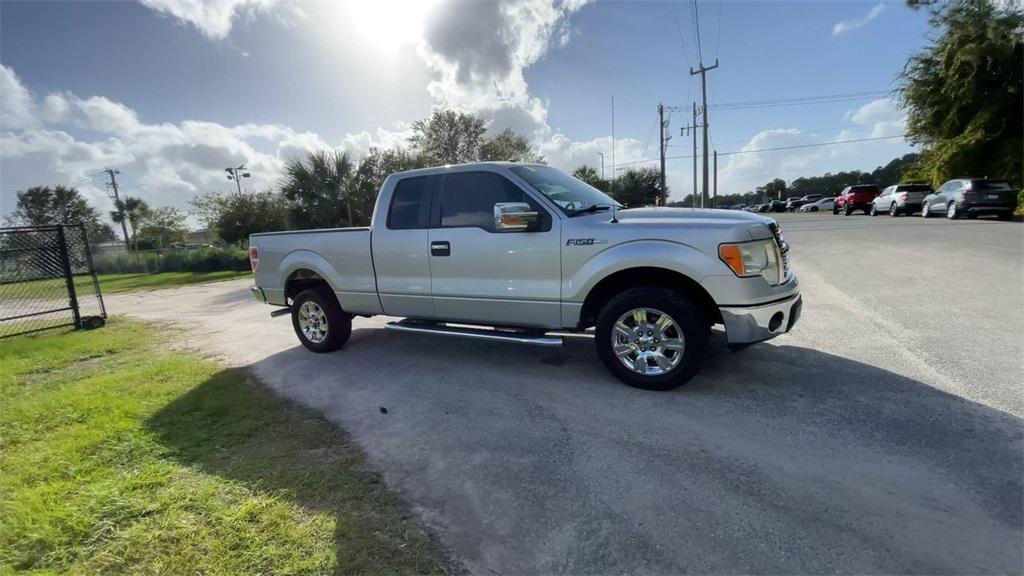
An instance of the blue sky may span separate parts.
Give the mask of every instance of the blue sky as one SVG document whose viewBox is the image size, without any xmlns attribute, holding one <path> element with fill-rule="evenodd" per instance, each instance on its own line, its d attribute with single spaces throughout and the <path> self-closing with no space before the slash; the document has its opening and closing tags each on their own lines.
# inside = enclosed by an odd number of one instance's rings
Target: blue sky
<svg viewBox="0 0 1024 576">
<path fill-rule="evenodd" d="M 246 187 L 263 189 L 277 181 L 283 161 L 308 149 L 330 147 L 361 154 L 371 145 L 403 145 L 410 122 L 428 115 L 433 106 L 452 106 L 483 115 L 496 131 L 508 126 L 530 136 L 552 164 L 569 170 L 585 162 L 596 166 L 603 151 L 611 173 L 611 95 L 615 95 L 616 159 L 621 163 L 657 158 L 656 111 L 657 102 L 681 106 L 699 98 L 699 85 L 687 70 L 698 63 L 693 2 L 586 2 L 582 0 L 509 0 L 499 4 L 479 0 L 288 3 L 271 0 L 226 0 L 213 4 L 182 0 L 145 0 L 139 2 L 2 2 L 0 12 L 0 213 L 12 210 L 15 191 L 34 184 L 74 183 L 97 203 L 107 202 L 99 169 L 120 168 L 125 193 L 184 208 L 195 193 L 231 188 L 221 172 L 227 164 L 246 162 L 254 172 Z M 709 73 L 712 137 L 719 153 L 902 134 L 903 115 L 887 95 L 908 55 L 925 45 L 926 14 L 908 9 L 903 2 L 761 2 L 718 0 L 697 3 L 704 62 L 720 61 L 720 68 Z M 775 177 L 787 179 L 845 169 L 870 169 L 912 149 L 900 137 L 841 145 L 725 156 L 720 161 L 720 192 L 744 191 Z M 869 92 L 866 96 L 835 103 L 744 109 L 715 108 L 730 103 Z M 690 191 L 691 159 L 669 160 L 669 184 L 677 200 Z M 688 140 L 677 132 L 689 112 L 673 114 L 669 155 L 689 154 Z"/>
</svg>

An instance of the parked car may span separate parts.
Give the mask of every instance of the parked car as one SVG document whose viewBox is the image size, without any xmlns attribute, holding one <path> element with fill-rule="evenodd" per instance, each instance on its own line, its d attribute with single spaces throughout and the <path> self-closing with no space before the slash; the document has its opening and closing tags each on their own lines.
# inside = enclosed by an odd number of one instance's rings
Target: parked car
<svg viewBox="0 0 1024 576">
<path fill-rule="evenodd" d="M 849 215 L 856 210 L 862 210 L 865 214 L 869 214 L 872 202 L 880 193 L 879 187 L 875 185 L 855 185 L 846 187 L 840 195 L 836 197 L 833 209 L 833 214 L 837 214 L 841 211 L 845 215 Z"/>
<path fill-rule="evenodd" d="M 380 189 L 370 227 L 254 234 L 249 238 L 256 299 L 287 308 L 273 315 L 289 313 L 299 342 L 316 353 L 337 350 L 350 338 L 353 316 L 389 315 L 407 318 L 386 324 L 389 330 L 548 346 L 560 346 L 562 338 L 546 335 L 550 331 L 581 331 L 594 326 L 597 352 L 607 369 L 627 384 L 646 389 L 669 389 L 689 381 L 705 358 L 711 325 L 724 324 L 727 344 L 737 346 L 769 339 L 792 329 L 802 307 L 797 279 L 788 265 L 788 248 L 774 220 L 753 214 L 660 207 L 624 209 L 604 193 L 550 166 L 494 162 L 430 168 L 389 175 Z M 444 347 L 435 344 L 433 354 L 445 356 Z"/>
<path fill-rule="evenodd" d="M 902 214 L 911 215 L 920 210 L 924 197 L 934 192 L 931 186 L 927 184 L 909 183 L 889 186 L 882 191 L 872 202 L 870 213 L 873 217 L 879 213 L 887 213 L 894 217 Z"/>
<path fill-rule="evenodd" d="M 795 201 L 791 202 L 787 202 L 787 209 L 793 211 L 807 204 L 815 202 L 823 198 L 825 196 L 822 194 L 810 194 L 802 197 Z"/>
<path fill-rule="evenodd" d="M 816 212 L 820 211 L 833 210 L 835 202 L 835 197 L 826 197 L 812 203 L 803 205 L 799 209 L 800 212 Z"/>
<path fill-rule="evenodd" d="M 802 197 L 795 196 L 793 197 L 787 197 L 785 201 L 786 210 L 791 212 L 797 210 L 800 206 L 798 205 L 794 206 L 794 203 L 798 202 Z"/>
<path fill-rule="evenodd" d="M 979 215 L 995 215 L 1001 220 L 1010 220 L 1017 203 L 1017 194 L 1013 187 L 1006 180 L 974 179 L 954 179 L 946 182 L 933 193 L 925 197 L 922 201 L 921 216 L 927 218 L 936 213 L 945 213 L 948 219 L 956 219 L 962 216 L 973 218 Z"/>
</svg>

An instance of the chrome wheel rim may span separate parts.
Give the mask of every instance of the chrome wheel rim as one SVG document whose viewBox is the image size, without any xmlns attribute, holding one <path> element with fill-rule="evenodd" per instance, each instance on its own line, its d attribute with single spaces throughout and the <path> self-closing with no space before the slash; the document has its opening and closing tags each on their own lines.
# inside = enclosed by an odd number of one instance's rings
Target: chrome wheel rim
<svg viewBox="0 0 1024 576">
<path fill-rule="evenodd" d="M 950 218 L 954 218 L 956 215 L 956 207 L 955 203 L 950 203 L 947 209 L 947 216 Z"/>
<path fill-rule="evenodd" d="M 897 211 L 895 203 L 890 206 L 890 208 L 889 212 L 891 216 L 896 216 Z"/>
<path fill-rule="evenodd" d="M 615 322 L 611 336 L 613 352 L 622 364 L 632 372 L 646 376 L 656 376 L 666 374 L 678 366 L 685 352 L 685 339 L 678 325 L 668 314 L 653 308 L 637 308 L 626 312 Z"/>
<path fill-rule="evenodd" d="M 302 332 L 306 339 L 313 343 L 321 343 L 326 339 L 328 331 L 328 322 L 324 310 L 316 303 L 312 301 L 306 301 L 299 307 L 298 314 L 299 325 Z"/>
<path fill-rule="evenodd" d="M 922 207 L 922 215 L 923 217 L 927 217 L 928 213 L 928 206 L 929 205 L 925 204 Z"/>
</svg>

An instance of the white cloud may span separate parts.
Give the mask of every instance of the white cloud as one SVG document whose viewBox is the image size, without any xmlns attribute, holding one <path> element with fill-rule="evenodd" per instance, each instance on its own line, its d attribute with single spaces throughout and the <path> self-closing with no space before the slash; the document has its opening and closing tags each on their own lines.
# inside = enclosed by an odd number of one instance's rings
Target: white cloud
<svg viewBox="0 0 1024 576">
<path fill-rule="evenodd" d="M 268 10 L 276 4 L 278 0 L 138 0 L 144 5 L 159 12 L 169 15 L 194 26 L 210 39 L 224 39 L 230 32 L 236 18 Z"/>
<path fill-rule="evenodd" d="M 885 8 L 884 2 L 880 2 L 872 7 L 870 11 L 862 18 L 856 18 L 840 21 L 833 26 L 832 35 L 840 35 L 855 29 L 862 27 L 882 14 Z"/>
<path fill-rule="evenodd" d="M 32 99 L 27 89 L 23 86 L 10 68 L 0 65 L 0 128 L 6 130 L 24 128 L 35 124 Z"/>
<path fill-rule="evenodd" d="M 278 183 L 285 161 L 309 150 L 331 148 L 359 155 L 372 146 L 392 146 L 403 142 L 409 127 L 348 135 L 335 147 L 313 132 L 298 132 L 286 126 L 249 124 L 226 126 L 212 122 L 188 120 L 179 123 L 145 124 L 130 107 L 100 96 L 81 98 L 72 93 L 51 94 L 37 102 L 9 67 L 0 65 L 4 130 L 0 135 L 0 214 L 13 211 L 15 191 L 34 185 L 73 183 L 103 211 L 109 203 L 99 171 L 111 167 L 122 170 L 122 193 L 141 197 L 154 204 L 188 208 L 188 201 L 199 192 L 233 189 L 233 184 L 225 179 L 224 167 L 245 163 L 253 177 L 243 182 L 249 190 L 265 189 Z M 74 134 L 84 129 L 88 137 Z"/>
<path fill-rule="evenodd" d="M 568 18 L 585 4 L 587 0 L 510 0 L 499 2 L 472 0 L 450 0 L 435 7 L 427 16 L 419 52 L 437 78 L 428 85 L 428 91 L 440 106 L 477 113 L 492 121 L 495 129 L 507 127 L 536 138 L 549 133 L 546 103 L 529 94 L 523 71 L 545 55 L 552 45 L 564 46 L 570 36 Z"/>
<path fill-rule="evenodd" d="M 871 129 L 867 137 L 884 137 L 901 135 L 905 133 L 907 117 L 898 107 L 895 101 L 889 98 L 884 98 L 870 102 L 850 113 L 849 117 L 857 125 L 870 125 Z"/>
</svg>

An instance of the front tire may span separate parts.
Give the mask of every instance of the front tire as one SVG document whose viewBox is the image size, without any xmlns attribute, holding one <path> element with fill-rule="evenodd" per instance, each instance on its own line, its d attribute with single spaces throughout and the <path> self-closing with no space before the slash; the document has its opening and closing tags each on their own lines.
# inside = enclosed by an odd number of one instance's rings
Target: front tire
<svg viewBox="0 0 1024 576">
<path fill-rule="evenodd" d="M 839 214 L 839 210 L 838 207 L 833 207 L 832 212 L 833 215 L 837 215 Z"/>
<path fill-rule="evenodd" d="M 350 337 L 352 316 L 343 311 L 336 297 L 330 289 L 321 287 L 304 290 L 295 297 L 292 304 L 292 321 L 295 332 L 302 345 L 313 352 L 321 353 L 332 352 L 342 347 Z"/>
<path fill-rule="evenodd" d="M 929 206 L 926 202 L 922 206 L 921 213 L 921 217 L 924 218 L 929 218 L 931 215 L 929 210 Z"/>
<path fill-rule="evenodd" d="M 661 391 L 673 389 L 686 383 L 695 375 L 705 357 L 709 335 L 709 320 L 704 312 L 688 298 L 670 289 L 651 287 L 641 287 L 624 291 L 607 303 L 599 314 L 595 329 L 595 340 L 598 354 L 608 370 L 625 383 L 636 388 Z"/>
<path fill-rule="evenodd" d="M 868 214 L 873 217 L 877 216 L 878 212 L 877 211 L 876 204 L 872 203 L 869 211 Z"/>
</svg>

